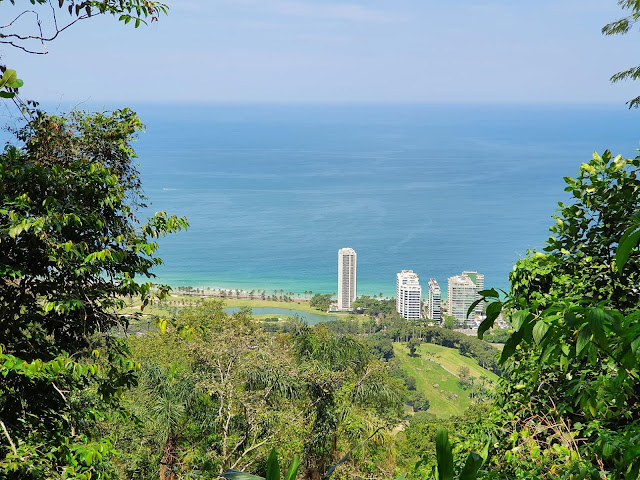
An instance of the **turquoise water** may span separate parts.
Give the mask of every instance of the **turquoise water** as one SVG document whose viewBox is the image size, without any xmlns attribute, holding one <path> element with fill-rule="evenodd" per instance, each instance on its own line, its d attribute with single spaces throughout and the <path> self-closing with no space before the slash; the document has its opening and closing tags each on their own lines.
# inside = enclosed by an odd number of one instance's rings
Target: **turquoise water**
<svg viewBox="0 0 640 480">
<path fill-rule="evenodd" d="M 640 136 L 639 113 L 620 107 L 540 106 L 135 106 L 148 127 L 137 144 L 144 187 L 154 210 L 164 210 L 190 218 L 190 230 L 162 240 L 160 252 L 166 264 L 157 270 L 160 280 L 175 286 L 216 287 L 275 290 L 331 293 L 337 290 L 337 250 L 349 246 L 358 252 L 358 293 L 394 295 L 396 271 L 410 268 L 418 273 L 424 286 L 434 276 L 446 293 L 446 279 L 467 269 L 485 273 L 485 285 L 504 288 L 513 263 L 531 248 L 543 246 L 558 201 L 565 199 L 563 176 L 573 175 L 594 150 L 608 149 L 634 157 Z"/>
<path fill-rule="evenodd" d="M 297 310 L 271 307 L 255 307 L 251 309 L 253 315 L 272 315 L 280 317 L 279 318 L 296 317 L 303 319 L 310 325 L 314 325 L 320 322 L 324 322 L 336 320 L 336 317 L 332 316 L 325 316 L 311 313 L 303 312 Z M 229 307 L 224 309 L 225 312 L 231 314 L 238 312 L 241 307 Z"/>
</svg>

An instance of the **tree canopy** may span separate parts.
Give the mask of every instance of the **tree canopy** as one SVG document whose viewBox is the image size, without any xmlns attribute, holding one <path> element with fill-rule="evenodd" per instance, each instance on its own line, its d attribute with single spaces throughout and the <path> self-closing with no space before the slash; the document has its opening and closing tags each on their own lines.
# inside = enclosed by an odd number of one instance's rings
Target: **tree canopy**
<svg viewBox="0 0 640 480">
<path fill-rule="evenodd" d="M 144 200 L 130 142 L 142 126 L 136 115 L 127 109 L 105 114 L 74 113 L 68 117 L 39 114 L 16 134 L 22 146 L 9 145 L 0 156 L 0 334 L 0 376 L 0 410 L 1 434 L 0 471 L 13 478 L 49 478 L 64 473 L 71 478 L 101 478 L 101 465 L 111 450 L 111 439 L 95 434 L 96 421 L 104 417 L 107 408 L 116 408 L 121 390 L 135 383 L 136 365 L 128 357 L 125 345 L 110 333 L 126 327 L 130 318 L 116 313 L 126 296 L 141 296 L 145 305 L 151 300 L 153 287 L 163 297 L 168 288 L 151 284 L 151 268 L 162 262 L 156 255 L 158 237 L 187 227 L 186 221 L 160 212 L 143 224 L 137 220 L 136 212 Z"/>
<path fill-rule="evenodd" d="M 602 29 L 602 33 L 606 35 L 623 35 L 629 33 L 640 18 L 640 0 L 618 0 L 618 3 L 624 11 L 628 11 L 630 14 L 606 25 Z M 640 76 L 640 66 L 634 66 L 619 72 L 613 75 L 610 80 L 614 83 L 625 80 L 637 80 Z M 626 102 L 630 108 L 636 108 L 640 107 L 640 95 Z"/>
</svg>

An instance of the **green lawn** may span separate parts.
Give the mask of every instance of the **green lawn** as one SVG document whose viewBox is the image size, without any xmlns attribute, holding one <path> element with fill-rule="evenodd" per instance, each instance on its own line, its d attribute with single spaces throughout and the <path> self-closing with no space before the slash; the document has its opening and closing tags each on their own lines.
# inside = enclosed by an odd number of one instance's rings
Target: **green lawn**
<svg viewBox="0 0 640 480">
<path fill-rule="evenodd" d="M 449 348 L 434 344 L 424 343 L 420 345 L 419 351 L 422 358 L 430 358 L 441 365 L 447 370 L 457 375 L 461 366 L 465 366 L 469 368 L 471 376 L 478 378 L 484 376 L 495 382 L 498 377 L 493 373 L 480 367 L 475 359 L 461 355 L 457 349 Z"/>
<path fill-rule="evenodd" d="M 494 381 L 498 377 L 490 372 L 481 368 L 475 360 L 460 355 L 456 349 L 452 349 L 432 344 L 422 344 L 419 349 L 419 356 L 410 358 L 408 347 L 403 343 L 394 343 L 394 350 L 396 357 L 401 361 L 403 369 L 411 376 L 416 378 L 417 391 L 422 392 L 429 399 L 430 405 L 429 412 L 438 417 L 444 417 L 461 414 L 471 403 L 468 390 L 463 390 L 458 384 L 457 374 L 461 365 L 469 368 L 471 376 L 478 378 L 482 375 Z"/>
<path fill-rule="evenodd" d="M 332 314 L 328 314 L 309 306 L 309 302 L 289 302 L 254 299 L 243 299 L 228 298 L 222 299 L 224 302 L 226 307 L 250 307 L 254 308 L 259 307 L 269 307 L 289 309 L 320 315 L 327 316 L 328 320 L 338 315 Z"/>
</svg>

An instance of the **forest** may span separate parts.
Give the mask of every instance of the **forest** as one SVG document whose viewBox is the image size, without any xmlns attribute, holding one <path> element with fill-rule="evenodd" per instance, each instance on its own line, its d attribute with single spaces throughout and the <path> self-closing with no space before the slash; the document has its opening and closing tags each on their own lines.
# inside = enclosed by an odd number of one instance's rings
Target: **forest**
<svg viewBox="0 0 640 480">
<path fill-rule="evenodd" d="M 403 321 L 383 302 L 361 297 L 358 305 L 369 314 L 368 322 L 339 321 L 310 326 L 293 318 L 286 322 L 259 322 L 245 309 L 231 315 L 223 312 L 224 301 L 207 301 L 160 315 L 145 313 L 170 295 L 170 288 L 154 282 L 153 267 L 160 265 L 158 238 L 188 228 L 188 220 L 161 211 L 146 220 L 139 217 L 146 202 L 132 144 L 144 124 L 128 107 L 108 112 L 45 113 L 36 102 L 20 99 L 23 82 L 15 70 L 3 65 L 0 96 L 19 110 L 24 120 L 0 156 L 0 479 L 187 479 L 224 477 L 230 480 L 324 479 L 539 478 L 639 479 L 640 471 L 640 253 L 640 157 L 629 159 L 605 151 L 584 160 L 575 176 L 564 179 L 569 200 L 560 203 L 543 250 L 530 252 L 513 266 L 509 291 L 483 290 L 487 314 L 476 339 L 448 329 Z M 486 375 L 472 377 L 469 366 L 452 373 L 468 405 L 461 414 L 439 415 L 431 391 L 413 374 L 451 349 Z M 107 13 L 137 27 L 167 11 L 164 4 L 145 0 L 60 2 L 57 8 L 71 16 L 72 22 Z M 626 33 L 640 16 L 640 2 L 622 1 L 630 16 L 605 27 L 605 34 Z M 484 340 L 501 314 L 512 325 L 501 352 Z M 0 43 L 18 47 L 22 37 L 2 35 Z M 137 313 L 122 310 L 131 297 L 140 301 Z M 615 81 L 638 76 L 637 68 L 614 76 Z M 319 293 L 313 304 L 322 308 L 328 299 Z M 146 331 L 131 328 L 141 323 L 153 325 Z"/>
</svg>

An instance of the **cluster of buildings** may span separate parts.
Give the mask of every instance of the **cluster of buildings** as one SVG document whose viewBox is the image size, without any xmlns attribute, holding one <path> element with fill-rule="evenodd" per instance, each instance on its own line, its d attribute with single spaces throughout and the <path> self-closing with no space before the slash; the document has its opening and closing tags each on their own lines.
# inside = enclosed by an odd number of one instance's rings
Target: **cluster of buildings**
<svg viewBox="0 0 640 480">
<path fill-rule="evenodd" d="M 396 275 L 396 310 L 404 318 L 410 320 L 419 320 L 422 316 L 442 323 L 442 298 L 440 286 L 433 277 L 428 281 L 428 295 L 423 316 L 422 291 L 418 275 L 411 270 L 403 270 Z M 467 319 L 467 313 L 471 305 L 481 297 L 477 294 L 484 289 L 484 275 L 474 271 L 464 271 L 459 275 L 448 278 L 447 298 L 448 312 L 458 323 L 470 326 L 474 326 L 471 320 L 475 317 L 479 317 L 483 312 L 483 302 L 478 303 Z M 341 248 L 338 253 L 338 310 L 346 311 L 351 309 L 356 297 L 357 253 L 351 248 Z"/>
</svg>

